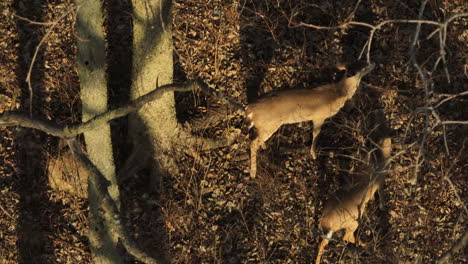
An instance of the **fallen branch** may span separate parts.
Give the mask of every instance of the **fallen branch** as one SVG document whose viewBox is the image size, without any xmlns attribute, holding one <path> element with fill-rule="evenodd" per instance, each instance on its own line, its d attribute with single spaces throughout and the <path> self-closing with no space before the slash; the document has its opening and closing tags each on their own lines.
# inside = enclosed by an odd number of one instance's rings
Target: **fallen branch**
<svg viewBox="0 0 468 264">
<path fill-rule="evenodd" d="M 171 91 L 190 91 L 199 88 L 201 82 L 188 82 L 181 84 L 170 84 L 162 86 L 155 90 L 147 94 L 142 96 L 131 102 L 125 105 L 105 112 L 96 116 L 88 121 L 80 124 L 68 126 L 62 126 L 50 121 L 32 118 L 20 113 L 10 112 L 6 112 L 0 115 L 0 127 L 20 126 L 37 129 L 53 136 L 68 139 L 73 139 L 78 135 L 90 130 L 96 129 L 114 119 L 122 117 L 138 110 L 146 104 L 161 97 L 163 93 Z"/>
</svg>

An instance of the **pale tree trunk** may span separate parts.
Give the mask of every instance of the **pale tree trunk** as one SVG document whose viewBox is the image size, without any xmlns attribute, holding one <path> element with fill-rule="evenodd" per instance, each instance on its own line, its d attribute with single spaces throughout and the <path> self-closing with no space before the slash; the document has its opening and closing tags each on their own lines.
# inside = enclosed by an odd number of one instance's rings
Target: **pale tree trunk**
<svg viewBox="0 0 468 264">
<path fill-rule="evenodd" d="M 172 83 L 173 71 L 172 20 L 171 22 L 172 5 L 171 0 L 133 0 L 134 15 L 133 24 L 133 64 L 131 94 L 131 99 L 135 99 L 155 89 L 158 81 L 159 86 Z M 150 164 L 153 179 L 163 173 L 171 172 L 171 168 L 175 167 L 171 155 L 174 137 L 180 132 L 175 112 L 174 92 L 167 92 L 159 99 L 147 104 L 137 113 L 130 116 L 130 133 L 133 139 L 134 151 L 138 151 L 140 156 L 145 155 L 146 159 L 155 164 Z"/>
<path fill-rule="evenodd" d="M 108 98 L 107 93 L 107 85 L 105 69 L 105 43 L 103 29 L 103 20 L 100 0 L 76 0 L 76 4 L 80 5 L 77 15 L 78 49 L 78 72 L 80 81 L 83 121 L 86 121 L 98 114 L 106 111 Z M 95 263 L 122 263 L 116 247 L 118 241 L 118 237 L 115 232 L 108 214 L 102 214 L 96 188 L 89 180 L 88 189 L 88 196 L 90 209 L 89 216 L 89 238 L 91 250 Z M 111 184 L 108 190 L 115 203 L 119 206 L 119 194 L 114 165 L 110 129 L 109 124 L 94 130 L 84 133 L 85 141 L 88 154 L 91 160 Z"/>
</svg>

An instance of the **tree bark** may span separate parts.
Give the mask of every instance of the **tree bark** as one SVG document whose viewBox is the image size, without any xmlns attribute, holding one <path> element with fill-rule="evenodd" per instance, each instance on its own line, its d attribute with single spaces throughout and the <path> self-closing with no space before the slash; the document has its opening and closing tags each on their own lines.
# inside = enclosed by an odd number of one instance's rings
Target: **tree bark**
<svg viewBox="0 0 468 264">
<path fill-rule="evenodd" d="M 134 15 L 133 36 L 133 64 L 131 94 L 131 99 L 137 98 L 153 90 L 159 85 L 172 83 L 173 73 L 172 20 L 172 0 L 133 0 Z M 130 134 L 135 145 L 133 150 L 138 149 L 140 156 L 149 157 L 152 179 L 158 179 L 162 175 L 169 172 L 174 172 L 175 164 L 171 155 L 173 139 L 180 130 L 176 117 L 174 96 L 174 92 L 167 92 L 158 99 L 147 104 L 129 119 Z"/>
<path fill-rule="evenodd" d="M 108 98 L 107 93 L 107 85 L 105 69 L 105 46 L 104 33 L 102 28 L 103 18 L 100 0 L 76 0 L 77 5 L 83 3 L 78 10 L 77 17 L 78 49 L 78 71 L 81 89 L 82 111 L 82 118 L 85 122 L 106 111 Z M 98 191 L 93 181 L 88 181 L 88 196 L 90 209 L 89 216 L 89 238 L 91 250 L 95 263 L 123 263 L 116 247 L 119 239 L 112 220 L 109 215 L 101 214 Z M 110 183 L 108 189 L 110 196 L 119 208 L 119 194 L 114 165 L 110 130 L 110 126 L 107 124 L 97 129 L 86 132 L 84 136 L 88 154 L 91 160 Z"/>
</svg>

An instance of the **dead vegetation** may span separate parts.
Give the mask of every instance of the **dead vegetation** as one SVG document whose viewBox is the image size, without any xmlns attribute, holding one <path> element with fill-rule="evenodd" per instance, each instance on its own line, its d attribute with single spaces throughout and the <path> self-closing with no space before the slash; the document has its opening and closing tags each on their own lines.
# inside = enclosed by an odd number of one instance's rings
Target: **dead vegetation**
<svg viewBox="0 0 468 264">
<path fill-rule="evenodd" d="M 318 159 L 313 161 L 309 154 L 312 124 L 285 125 L 267 141 L 268 148 L 259 156 L 257 178 L 250 178 L 248 157 L 249 143 L 244 133 L 229 147 L 211 151 L 194 151 L 200 155 L 196 157 L 175 151 L 180 172 L 162 180 L 156 190 L 149 187 L 148 172 L 137 170 L 122 180 L 122 217 L 135 240 L 148 252 L 163 251 L 177 263 L 310 263 L 315 258 L 322 234 L 317 228 L 324 201 L 346 183 L 348 172 L 360 163 L 354 159 L 363 153 L 370 133 L 371 114 L 382 108 L 393 130 L 394 156 L 385 186 L 386 208 L 380 212 L 376 202 L 370 202 L 355 235 L 368 245 L 361 247 L 336 240 L 330 242 L 323 263 L 433 263 L 455 244 L 466 231 L 468 198 L 466 140 L 467 66 L 467 18 L 460 17 L 438 32 L 436 26 L 421 24 L 418 38 L 414 41 L 418 23 L 389 23 L 375 31 L 369 55 L 376 67 L 362 84 L 354 99 L 322 127 Z M 298 0 L 260 1 L 210 1 L 176 0 L 174 4 L 174 23 L 173 28 L 177 81 L 200 78 L 229 98 L 244 104 L 267 92 L 282 89 L 313 87 L 335 81 L 333 69 L 336 62 L 354 62 L 360 55 L 372 29 L 352 26 L 323 30 L 300 24 L 336 27 L 352 20 L 376 25 L 388 19 L 411 19 L 444 22 L 454 14 L 468 11 L 464 1 L 429 1 L 421 14 L 421 2 L 367 1 L 309 2 Z M 57 142 L 43 133 L 21 128 L 1 128 L 0 136 L 0 263 L 91 263 L 87 240 L 87 206 L 84 199 L 52 188 L 47 176 L 46 165 L 49 158 L 58 159 Z M 51 24 L 34 24 L 30 21 L 56 21 L 71 4 L 67 1 L 38 1 L 40 8 L 30 9 L 26 0 L 0 1 L 0 111 L 29 110 L 29 89 L 25 80 L 37 46 L 51 28 Z M 76 49 L 73 12 L 56 24 L 42 44 L 32 70 L 33 114 L 63 125 L 75 124 L 81 119 L 75 61 Z M 125 45 L 129 45 L 130 10 L 127 1 L 108 1 L 115 8 L 107 17 L 111 86 L 117 87 L 130 76 L 120 73 L 126 62 Z M 177 94 L 179 118 L 202 120 L 221 103 L 201 92 Z M 224 117 L 197 131 L 202 136 L 214 138 L 245 126 L 242 117 L 223 109 Z M 468 262 L 463 250 L 452 258 L 452 263 Z M 125 160 L 126 151 L 125 147 L 118 152 L 120 159 Z M 409 184 L 415 173 L 419 176 L 416 185 Z M 445 54 L 441 57 L 441 37 Z M 116 103 L 123 99 L 115 95 Z"/>
</svg>

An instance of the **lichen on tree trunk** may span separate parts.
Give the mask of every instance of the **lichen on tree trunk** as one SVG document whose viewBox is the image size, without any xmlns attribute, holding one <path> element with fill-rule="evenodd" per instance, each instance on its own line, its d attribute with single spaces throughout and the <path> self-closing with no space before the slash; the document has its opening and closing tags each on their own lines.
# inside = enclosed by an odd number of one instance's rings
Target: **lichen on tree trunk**
<svg viewBox="0 0 468 264">
<path fill-rule="evenodd" d="M 81 91 L 83 121 L 87 121 L 96 115 L 106 111 L 108 98 L 107 93 L 107 85 L 105 69 L 105 43 L 102 25 L 103 20 L 100 0 L 76 0 L 76 4 L 80 6 L 77 15 L 78 53 L 77 60 Z M 95 263 L 123 263 L 116 249 L 118 238 L 108 214 L 102 214 L 96 188 L 90 181 L 88 187 L 88 196 L 90 208 L 89 219 L 89 237 L 91 250 Z M 111 183 L 108 190 L 115 203 L 119 205 L 119 194 L 114 165 L 110 129 L 109 124 L 94 130 L 84 133 L 87 151 L 90 159 Z"/>
</svg>

